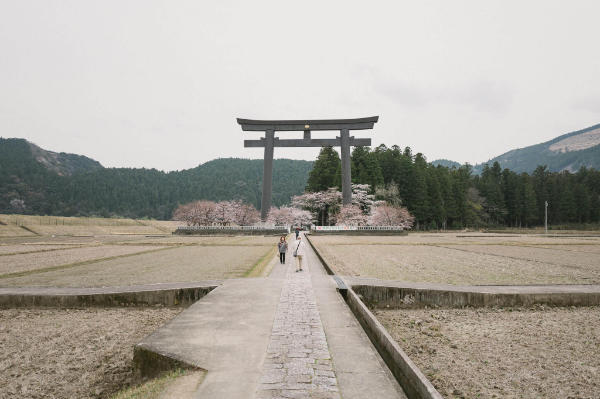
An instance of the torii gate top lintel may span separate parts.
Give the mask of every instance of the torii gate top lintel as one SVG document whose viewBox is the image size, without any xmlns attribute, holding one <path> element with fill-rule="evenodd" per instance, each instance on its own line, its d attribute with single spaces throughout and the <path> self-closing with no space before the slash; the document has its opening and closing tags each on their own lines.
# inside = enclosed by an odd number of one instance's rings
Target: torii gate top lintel
<svg viewBox="0 0 600 399">
<path fill-rule="evenodd" d="M 350 130 L 362 130 L 371 129 L 378 120 L 378 116 L 364 118 L 344 119 L 289 120 L 254 120 L 237 118 L 237 122 L 241 125 L 243 131 L 265 132 L 265 137 L 258 140 L 244 140 L 244 147 L 264 147 L 263 188 L 261 206 L 261 219 L 265 221 L 271 206 L 272 177 L 273 165 L 273 155 L 274 147 L 308 147 L 341 146 L 342 180 L 343 205 L 351 204 L 351 185 L 350 146 L 371 146 L 371 138 L 356 138 L 349 135 Z M 280 139 L 275 137 L 275 133 L 282 131 L 304 131 L 304 139 Z M 330 139 L 311 139 L 311 131 L 340 131 L 340 136 Z"/>
<path fill-rule="evenodd" d="M 374 125 L 378 120 L 378 116 L 373 117 L 346 119 L 326 119 L 304 120 L 256 120 L 237 118 L 237 122 L 241 125 L 243 131 L 295 131 L 338 130 L 361 130 L 372 129 Z"/>
</svg>

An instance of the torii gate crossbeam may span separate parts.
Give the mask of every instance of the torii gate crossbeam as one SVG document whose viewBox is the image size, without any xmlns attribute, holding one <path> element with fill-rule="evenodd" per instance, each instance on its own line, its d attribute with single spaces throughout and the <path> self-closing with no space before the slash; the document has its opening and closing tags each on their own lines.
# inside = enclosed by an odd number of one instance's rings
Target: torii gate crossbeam
<svg viewBox="0 0 600 399">
<path fill-rule="evenodd" d="M 350 146 L 371 146 L 371 138 L 355 138 L 349 134 L 350 130 L 362 130 L 371 129 L 378 120 L 378 116 L 364 118 L 348 119 L 314 120 L 262 120 L 236 119 L 244 131 L 265 131 L 265 137 L 258 140 L 244 140 L 244 147 L 264 147 L 264 158 L 263 181 L 261 208 L 261 219 L 265 221 L 271 206 L 273 161 L 274 147 L 312 147 L 335 146 L 341 147 L 343 205 L 351 204 L 352 198 L 351 185 Z M 333 139 L 311 139 L 311 131 L 340 131 L 340 136 Z M 304 131 L 304 139 L 282 139 L 275 137 L 275 133 L 283 131 Z"/>
</svg>

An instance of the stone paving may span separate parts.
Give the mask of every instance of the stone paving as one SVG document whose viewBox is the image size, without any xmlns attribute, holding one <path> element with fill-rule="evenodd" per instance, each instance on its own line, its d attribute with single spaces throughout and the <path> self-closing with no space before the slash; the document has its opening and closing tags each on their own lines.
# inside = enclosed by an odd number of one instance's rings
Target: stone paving
<svg viewBox="0 0 600 399">
<path fill-rule="evenodd" d="M 303 272 L 295 272 L 293 266 L 288 260 L 286 276 L 275 318 L 259 387 L 256 395 L 256 399 L 298 398 L 341 399 L 335 374 L 323 327 L 317 306 L 308 268 L 305 260 Z M 291 262 L 296 262 L 293 257 Z"/>
</svg>

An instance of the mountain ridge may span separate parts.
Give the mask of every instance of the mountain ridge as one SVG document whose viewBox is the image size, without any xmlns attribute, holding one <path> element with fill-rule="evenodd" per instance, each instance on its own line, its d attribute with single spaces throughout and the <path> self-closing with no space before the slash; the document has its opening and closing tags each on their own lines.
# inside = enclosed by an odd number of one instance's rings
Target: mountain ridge
<svg viewBox="0 0 600 399">
<path fill-rule="evenodd" d="M 42 214 L 59 214 L 68 216 L 87 215 L 137 217 L 150 217 L 160 219 L 169 219 L 174 208 L 179 204 L 201 199 L 217 201 L 239 199 L 260 208 L 263 159 L 220 158 L 203 163 L 194 168 L 167 172 L 143 168 L 106 168 L 90 158 L 73 154 L 49 152 L 38 147 L 24 139 L 0 139 L 0 213 L 20 212 Z M 273 204 L 279 206 L 288 203 L 290 198 L 303 192 L 313 161 L 275 159 L 274 163 L 273 180 Z M 23 201 L 25 209 L 17 209 L 10 203 L 15 200 Z"/>
<path fill-rule="evenodd" d="M 574 172 L 582 167 L 600 169 L 600 140 L 596 143 L 592 141 L 592 145 L 586 146 L 580 146 L 583 148 L 569 151 L 567 147 L 559 145 L 567 139 L 571 139 L 571 145 L 576 148 L 579 143 L 573 138 L 584 138 L 588 140 L 587 133 L 596 132 L 600 133 L 600 123 L 592 126 L 576 131 L 563 134 L 545 142 L 521 148 L 514 149 L 475 166 L 472 171 L 479 174 L 485 164 L 491 165 L 495 162 L 499 163 L 503 169 L 507 168 L 518 173 L 524 172 L 532 173 L 538 165 L 543 165 L 547 166 L 549 171 L 554 172 L 558 172 L 566 170 Z M 555 145 L 555 150 L 551 149 Z"/>
</svg>

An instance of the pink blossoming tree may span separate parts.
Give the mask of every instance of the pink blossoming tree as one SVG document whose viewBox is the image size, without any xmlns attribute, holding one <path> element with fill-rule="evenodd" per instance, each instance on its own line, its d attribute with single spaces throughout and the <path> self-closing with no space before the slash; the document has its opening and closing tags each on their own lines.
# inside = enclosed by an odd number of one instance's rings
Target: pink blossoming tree
<svg viewBox="0 0 600 399">
<path fill-rule="evenodd" d="M 298 226 L 311 224 L 312 220 L 312 216 L 310 212 L 300 209 L 293 207 L 282 207 L 280 208 L 274 207 L 270 210 L 267 222 L 268 224 L 277 225 L 285 225 Z"/>
<path fill-rule="evenodd" d="M 404 229 L 409 229 L 413 226 L 414 220 L 414 216 L 412 216 L 406 208 L 399 206 L 393 206 L 384 203 L 375 206 L 368 221 L 369 225 L 384 226 L 398 226 Z"/>
<path fill-rule="evenodd" d="M 343 206 L 340 211 L 336 216 L 336 225 L 355 226 L 362 226 L 367 224 L 368 220 L 368 216 L 363 212 L 359 206 L 353 204 L 351 205 Z"/>
</svg>

